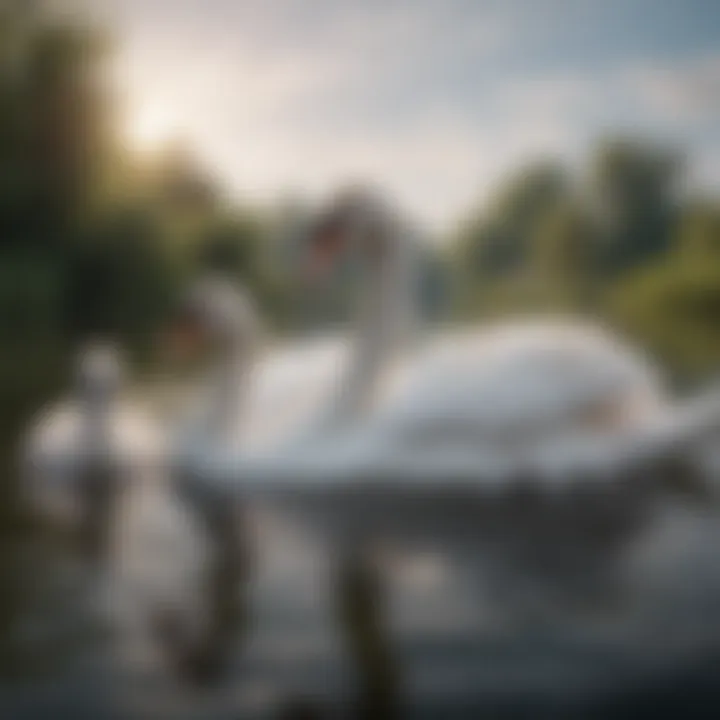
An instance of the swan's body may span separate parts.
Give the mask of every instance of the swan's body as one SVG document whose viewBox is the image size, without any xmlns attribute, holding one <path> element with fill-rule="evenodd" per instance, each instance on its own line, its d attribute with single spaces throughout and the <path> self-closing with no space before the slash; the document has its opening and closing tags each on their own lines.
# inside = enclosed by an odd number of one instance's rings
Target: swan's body
<svg viewBox="0 0 720 720">
<path fill-rule="evenodd" d="M 520 324 L 473 332 L 447 332 L 436 335 L 416 350 L 412 363 L 395 368 L 371 418 L 352 432 L 333 436 L 332 444 L 343 447 L 374 439 L 374 450 L 388 455 L 465 448 L 477 454 L 485 453 L 519 461 L 528 450 L 549 440 L 602 431 L 624 431 L 667 410 L 660 383 L 653 370 L 642 358 L 597 328 L 577 323 Z M 347 343 L 338 337 L 278 351 L 256 368 L 251 391 L 247 397 L 246 428 L 238 440 L 239 460 L 286 454 L 281 441 L 290 426 L 301 426 L 336 393 L 349 350 Z M 320 452 L 331 445 L 322 434 L 292 447 L 294 451 Z M 207 458 L 211 466 L 216 455 Z"/>
<path fill-rule="evenodd" d="M 508 611 L 519 601 L 533 604 L 538 589 L 602 603 L 621 580 L 628 549 L 640 537 L 675 479 L 668 472 L 684 472 L 674 464 L 678 456 L 694 464 L 700 457 L 703 446 L 720 431 L 720 393 L 678 406 L 666 400 L 654 371 L 643 359 L 595 327 L 565 324 L 546 328 L 524 325 L 469 334 L 448 334 L 431 339 L 366 421 L 335 433 L 320 433 L 297 440 L 282 425 L 279 430 L 269 409 L 263 435 L 254 436 L 251 425 L 234 450 L 196 456 L 196 483 L 214 497 L 242 499 L 245 504 L 265 509 L 310 532 L 331 549 L 381 544 L 406 551 L 440 553 L 470 571 L 487 591 L 508 593 L 499 602 Z M 292 380 L 290 357 L 300 362 L 301 351 L 287 351 L 285 398 L 277 406 L 294 406 L 290 388 L 309 393 L 305 419 L 317 413 L 317 387 L 327 380 L 320 374 L 306 386 Z M 258 368 L 256 383 L 258 408 L 283 367 L 279 357 Z M 340 345 L 327 344 L 307 351 L 315 361 L 325 357 L 330 372 Z"/>
<path fill-rule="evenodd" d="M 117 358 L 112 350 L 105 348 L 93 348 L 80 359 L 76 387 L 67 399 L 41 411 L 31 427 L 25 442 L 22 459 L 25 478 L 23 491 L 31 509 L 52 522 L 72 527 L 83 521 L 85 511 L 83 494 L 87 491 L 88 473 L 94 473 L 99 483 L 111 483 L 115 491 L 133 481 L 141 467 L 155 465 L 162 454 L 162 436 L 157 426 L 140 407 L 122 401 L 120 397 L 120 371 Z"/>
<path fill-rule="evenodd" d="M 356 340 L 309 350 L 305 364 L 299 348 L 258 362 L 247 397 L 245 430 L 233 446 L 195 455 L 189 462 L 195 469 L 195 486 L 222 498 L 237 494 L 294 515 L 303 525 L 331 539 L 332 544 L 390 539 L 402 545 L 467 548 L 469 557 L 498 532 L 513 544 L 519 536 L 542 542 L 544 533 L 536 528 L 573 529 L 560 544 L 580 546 L 593 533 L 591 519 L 596 513 L 605 514 L 604 527 L 616 527 L 618 539 L 640 525 L 645 511 L 652 505 L 665 461 L 677 452 L 693 459 L 701 442 L 720 424 L 720 397 L 706 398 L 710 405 L 677 407 L 666 401 L 657 373 L 640 355 L 602 329 L 581 322 L 522 323 L 433 334 L 420 332 L 412 303 L 413 237 L 381 205 L 370 251 L 359 244 L 367 230 L 351 207 L 352 240 L 367 270 Z M 277 406 L 291 410 L 289 421 L 274 423 L 273 392 Z M 332 233 L 346 220 L 344 209 L 329 222 Z M 324 421 L 302 431 L 319 410 Z"/>
<path fill-rule="evenodd" d="M 468 352 L 446 352 L 453 340 L 450 335 L 429 346 L 367 422 L 345 432 L 273 447 L 272 436 L 262 444 L 198 458 L 198 480 L 226 493 L 263 500 L 298 513 L 298 518 L 316 530 L 336 536 L 378 533 L 383 536 L 422 535 L 418 522 L 429 528 L 445 524 L 444 534 L 457 533 L 465 542 L 472 531 L 482 535 L 481 506 L 492 506 L 502 494 L 513 497 L 517 486 L 529 482 L 551 502 L 574 484 L 601 487 L 624 481 L 637 464 L 659 462 L 677 443 L 700 442 L 718 421 L 719 410 L 709 397 L 681 409 L 667 404 L 650 369 L 635 355 L 591 327 L 565 325 L 545 334 L 537 327 L 517 327 L 518 336 L 502 338 L 492 331 L 454 338 Z M 460 502 L 465 524 L 441 510 L 443 496 L 451 504 Z M 258 372 L 257 388 L 272 384 L 273 363 Z M 411 506 L 428 514 L 419 519 Z"/>
</svg>

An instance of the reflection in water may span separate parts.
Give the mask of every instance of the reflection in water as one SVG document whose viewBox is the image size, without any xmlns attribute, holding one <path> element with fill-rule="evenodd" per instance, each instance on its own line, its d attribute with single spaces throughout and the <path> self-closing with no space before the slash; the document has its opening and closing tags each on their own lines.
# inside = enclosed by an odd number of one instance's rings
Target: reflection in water
<svg viewBox="0 0 720 720">
<path fill-rule="evenodd" d="M 244 634 L 247 624 L 248 599 L 246 590 L 251 562 L 251 541 L 244 516 L 233 504 L 215 506 L 200 519 L 209 546 L 199 592 L 204 601 L 203 626 L 194 632 L 191 625 L 183 622 L 181 615 L 164 606 L 153 613 L 152 625 L 155 635 L 179 678 L 195 686 L 212 686 L 224 678 L 233 648 Z"/>
<path fill-rule="evenodd" d="M 379 600 L 379 592 L 362 564 L 349 565 L 340 609 L 329 605 L 330 564 L 323 561 L 310 540 L 268 518 L 256 518 L 260 556 L 248 589 L 253 621 L 245 638 L 241 632 L 222 650 L 230 658 L 228 676 L 210 691 L 197 692 L 173 676 L 148 631 L 148 619 L 161 600 L 171 601 L 184 618 L 220 618 L 209 635 L 234 637 L 227 625 L 231 613 L 245 610 L 220 593 L 216 597 L 226 605 L 208 613 L 207 598 L 197 595 L 208 561 L 206 538 L 179 507 L 173 507 L 160 483 L 145 485 L 135 497 L 125 499 L 126 522 L 120 524 L 112 565 L 101 578 L 90 578 L 68 551 L 35 543 L 25 547 L 22 563 L 32 582 L 31 599 L 14 629 L 26 656 L 38 661 L 6 697 L 12 708 L 41 716 L 54 704 L 107 716 L 113 712 L 132 717 L 313 717 L 313 711 L 331 714 L 341 698 L 350 703 L 355 691 L 355 669 L 348 664 L 343 645 L 357 643 L 378 665 L 377 676 L 361 678 L 381 706 L 387 699 L 385 682 L 393 672 L 385 663 L 390 656 L 377 614 L 363 614 Z M 541 622 L 517 622 L 511 608 L 499 606 L 481 562 L 470 568 L 444 566 L 439 558 L 424 565 L 399 565 L 389 577 L 389 616 L 393 653 L 403 669 L 403 706 L 414 717 L 469 717 L 480 708 L 525 710 L 534 717 L 616 702 L 670 685 L 670 680 L 700 686 L 720 645 L 720 569 L 713 553 L 720 539 L 720 526 L 713 511 L 675 502 L 657 508 L 639 538 L 629 543 L 624 558 L 630 585 L 621 602 L 602 614 L 577 605 Z M 533 579 L 508 576 L 508 593 L 533 593 Z M 345 619 L 345 634 L 338 632 L 337 619 Z M 214 578 L 228 571 L 217 564 Z"/>
<path fill-rule="evenodd" d="M 356 662 L 354 670 L 359 680 L 353 703 L 359 718 L 387 720 L 398 717 L 401 690 L 398 665 L 392 653 L 389 628 L 385 627 L 386 614 L 384 606 L 386 594 L 382 585 L 382 576 L 372 558 L 361 552 L 350 552 L 340 556 L 335 581 L 337 585 L 333 594 L 337 597 L 340 625 L 350 657 Z"/>
</svg>

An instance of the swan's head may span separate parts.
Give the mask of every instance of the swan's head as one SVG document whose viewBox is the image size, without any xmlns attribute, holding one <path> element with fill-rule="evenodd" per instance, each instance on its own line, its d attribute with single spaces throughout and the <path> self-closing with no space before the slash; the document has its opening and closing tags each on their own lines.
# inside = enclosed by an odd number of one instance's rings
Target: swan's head
<svg viewBox="0 0 720 720">
<path fill-rule="evenodd" d="M 250 295 L 234 283 L 227 280 L 213 277 L 200 280 L 193 284 L 181 300 L 171 324 L 170 340 L 173 352 L 184 357 L 201 357 L 213 352 L 226 353 L 239 350 L 250 350 L 256 347 L 259 339 L 260 324 L 257 311 Z"/>
<path fill-rule="evenodd" d="M 84 402 L 94 407 L 108 404 L 119 392 L 123 375 L 121 358 L 118 350 L 114 346 L 103 344 L 93 344 L 83 349 L 77 359 L 75 374 L 75 388 L 77 396 Z"/>
<path fill-rule="evenodd" d="M 393 216 L 383 196 L 373 188 L 361 186 L 353 186 L 337 194 L 311 224 L 307 240 L 309 273 L 313 276 L 322 275 L 332 270 L 341 258 L 351 256 L 370 265 L 382 263 L 395 240 Z"/>
</svg>

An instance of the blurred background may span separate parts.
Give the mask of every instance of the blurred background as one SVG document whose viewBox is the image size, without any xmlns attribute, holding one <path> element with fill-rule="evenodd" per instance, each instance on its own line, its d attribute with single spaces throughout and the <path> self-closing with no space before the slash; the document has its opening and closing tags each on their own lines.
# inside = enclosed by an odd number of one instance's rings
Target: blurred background
<svg viewBox="0 0 720 720">
<path fill-rule="evenodd" d="M 680 389 L 699 385 L 717 372 L 720 354 L 720 5 L 702 0 L 575 0 L 360 2 L 320 0 L 109 0 L 80 2 L 5 0 L 0 8 L 0 349 L 0 671 L 9 678 L 24 671 L 8 638 L 25 601 L 18 578 L 19 548 L 29 523 L 17 507 L 16 441 L 34 410 L 66 386 L 72 354 L 82 339 L 99 334 L 117 338 L 128 352 L 138 383 L 158 368 L 154 335 L 179 290 L 201 269 L 222 266 L 253 291 L 272 333 L 286 334 L 343 320 L 350 306 L 347 285 L 337 281 L 329 301 L 299 305 L 292 275 L 298 258 L 292 231 L 320 197 L 356 177 L 377 182 L 425 230 L 423 298 L 429 313 L 443 322 L 476 321 L 500 315 L 562 311 L 602 317 L 650 352 Z"/>
</svg>

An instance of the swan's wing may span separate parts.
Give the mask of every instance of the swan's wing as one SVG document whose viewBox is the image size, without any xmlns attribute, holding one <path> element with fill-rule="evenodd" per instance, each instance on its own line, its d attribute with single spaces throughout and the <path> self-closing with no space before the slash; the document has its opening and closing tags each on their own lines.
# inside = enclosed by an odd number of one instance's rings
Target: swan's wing
<svg viewBox="0 0 720 720">
<path fill-rule="evenodd" d="M 625 414 L 655 413 L 663 403 L 655 370 L 642 358 L 603 334 L 581 326 L 527 326 L 519 324 L 495 329 L 449 333 L 435 338 L 402 375 L 380 411 L 388 431 L 399 437 L 430 436 L 450 431 L 472 443 L 484 434 L 497 436 L 514 432 L 523 435 L 537 431 L 545 437 L 554 432 L 565 432 L 591 411 L 607 410 L 608 403 L 620 404 Z"/>
<path fill-rule="evenodd" d="M 80 452 L 78 414 L 76 407 L 71 403 L 63 403 L 58 406 L 46 408 L 40 411 L 32 423 L 21 448 L 21 464 L 26 471 L 41 471 L 60 476 L 61 472 L 77 461 Z"/>
<path fill-rule="evenodd" d="M 97 449 L 87 438 L 79 409 L 73 402 L 67 401 L 41 411 L 31 425 L 20 451 L 21 472 L 23 479 L 21 492 L 29 506 L 53 515 L 71 516 L 76 510 L 78 483 L 88 459 Z M 149 477 L 146 471 L 164 464 L 165 441 L 158 425 L 136 406 L 123 403 L 112 412 L 108 445 L 103 451 L 109 464 L 116 469 L 124 482 L 131 482 Z"/>
<path fill-rule="evenodd" d="M 83 451 L 80 441 L 78 410 L 70 403 L 63 403 L 54 407 L 48 407 L 39 412 L 31 426 L 20 450 L 21 485 L 20 490 L 22 500 L 30 508 L 47 516 L 63 518 L 72 518 L 76 512 L 74 488 Z"/>
<path fill-rule="evenodd" d="M 21 448 L 21 460 L 24 466 L 32 465 L 49 472 L 75 466 L 84 459 L 89 449 L 83 430 L 80 411 L 75 402 L 65 401 L 39 411 L 30 426 Z M 141 403 L 133 399 L 117 403 L 112 412 L 109 428 L 110 435 L 107 448 L 111 457 L 121 465 L 137 465 L 144 461 L 154 461 L 164 452 L 166 437 L 160 423 L 153 421 L 151 415 Z"/>
</svg>

